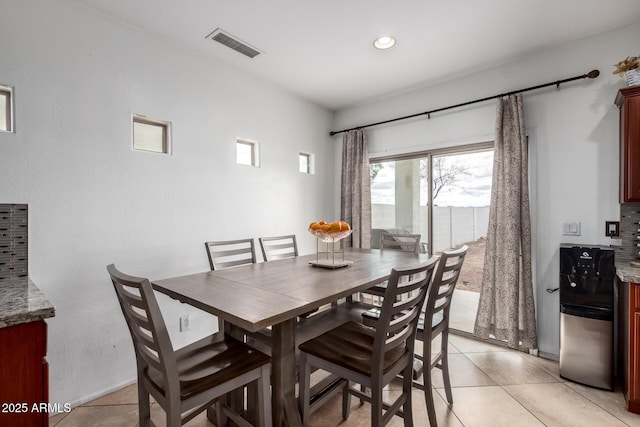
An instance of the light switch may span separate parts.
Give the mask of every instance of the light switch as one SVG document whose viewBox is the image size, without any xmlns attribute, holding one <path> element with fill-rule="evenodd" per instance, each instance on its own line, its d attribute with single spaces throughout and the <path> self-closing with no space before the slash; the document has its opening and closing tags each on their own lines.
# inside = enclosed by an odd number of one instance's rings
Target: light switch
<svg viewBox="0 0 640 427">
<path fill-rule="evenodd" d="M 566 221 L 562 223 L 562 234 L 566 236 L 579 236 L 580 234 L 580 222 L 570 221 Z"/>
</svg>

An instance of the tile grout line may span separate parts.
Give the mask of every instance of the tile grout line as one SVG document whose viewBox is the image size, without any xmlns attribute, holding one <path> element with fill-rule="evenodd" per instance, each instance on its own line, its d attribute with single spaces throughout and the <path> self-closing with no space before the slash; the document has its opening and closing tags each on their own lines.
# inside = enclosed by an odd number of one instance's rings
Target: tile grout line
<svg viewBox="0 0 640 427">
<path fill-rule="evenodd" d="M 468 360 L 482 372 L 493 381 L 494 381 L 496 386 L 497 386 L 511 399 L 537 420 L 544 426 L 547 426 L 540 418 L 525 406 L 514 396 L 509 393 L 504 387 L 504 385 L 497 382 L 488 373 L 475 363 L 472 359 L 468 358 L 466 353 L 462 353 L 467 360 Z M 480 354 L 477 352 L 473 354 Z M 546 370 L 543 372 L 548 373 Z M 490 352 L 484 352 L 485 354 Z M 528 383 L 524 385 L 529 385 Z"/>
<path fill-rule="evenodd" d="M 618 420 L 625 425 L 630 426 L 624 420 L 620 419 L 617 415 L 613 413 L 608 409 L 589 397 L 588 395 L 582 393 L 580 389 L 575 389 L 566 385 L 569 380 L 562 380 L 558 382 L 564 385 L 571 390 L 575 392 L 593 404 L 609 414 L 613 417 Z M 551 372 L 544 366 L 539 367 L 552 376 L 556 373 Z M 611 393 L 615 392 L 615 387 L 614 389 Z"/>
<path fill-rule="evenodd" d="M 582 393 L 581 390 L 572 388 L 573 387 L 565 386 L 582 397 L 586 399 L 593 404 L 609 414 L 623 424 L 627 426 L 630 426 L 625 421 L 621 419 L 615 414 L 595 401 L 585 394 Z M 614 389 L 613 393 L 614 391 L 615 393 L 615 387 Z"/>
</svg>

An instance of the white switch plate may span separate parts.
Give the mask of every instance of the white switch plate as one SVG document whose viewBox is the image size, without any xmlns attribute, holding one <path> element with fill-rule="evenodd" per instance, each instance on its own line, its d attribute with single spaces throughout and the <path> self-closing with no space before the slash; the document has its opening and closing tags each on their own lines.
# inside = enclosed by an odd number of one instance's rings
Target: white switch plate
<svg viewBox="0 0 640 427">
<path fill-rule="evenodd" d="M 564 221 L 562 224 L 562 235 L 569 236 L 579 236 L 580 234 L 580 222 L 572 221 Z"/>
</svg>

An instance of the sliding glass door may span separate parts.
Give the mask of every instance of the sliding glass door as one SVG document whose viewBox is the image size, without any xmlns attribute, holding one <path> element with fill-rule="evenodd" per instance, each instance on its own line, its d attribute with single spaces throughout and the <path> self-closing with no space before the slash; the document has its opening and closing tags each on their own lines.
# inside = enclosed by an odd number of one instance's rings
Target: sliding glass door
<svg viewBox="0 0 640 427">
<path fill-rule="evenodd" d="M 451 317 L 451 328 L 472 333 L 476 314 L 482 276 L 490 200 L 493 157 L 492 143 L 451 150 L 442 150 L 389 159 L 372 160 L 370 165 L 372 198 L 372 247 L 377 247 L 380 232 L 421 234 L 423 251 L 434 254 L 466 244 L 470 248 L 454 295 Z"/>
</svg>

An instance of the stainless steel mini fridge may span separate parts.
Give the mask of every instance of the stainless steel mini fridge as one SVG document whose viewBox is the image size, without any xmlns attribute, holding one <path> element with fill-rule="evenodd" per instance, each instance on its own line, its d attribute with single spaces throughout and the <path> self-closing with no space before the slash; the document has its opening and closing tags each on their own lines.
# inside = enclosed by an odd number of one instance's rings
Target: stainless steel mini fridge
<svg viewBox="0 0 640 427">
<path fill-rule="evenodd" d="M 612 390 L 614 386 L 614 281 L 615 275 L 614 252 L 611 248 L 596 246 L 578 246 L 562 245 L 560 251 L 560 376 L 568 380 L 603 389 Z"/>
</svg>

